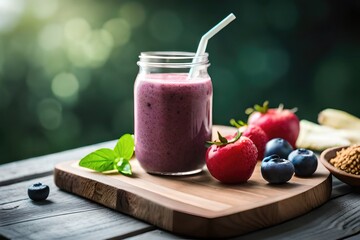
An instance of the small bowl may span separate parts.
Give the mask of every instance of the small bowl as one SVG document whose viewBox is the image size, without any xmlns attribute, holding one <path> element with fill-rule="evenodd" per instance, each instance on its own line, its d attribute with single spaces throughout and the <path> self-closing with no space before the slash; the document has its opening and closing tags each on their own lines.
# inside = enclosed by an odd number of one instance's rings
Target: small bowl
<svg viewBox="0 0 360 240">
<path fill-rule="evenodd" d="M 329 148 L 323 151 L 320 156 L 320 160 L 323 165 L 337 178 L 341 181 L 351 186 L 356 187 L 360 187 L 360 175 L 351 174 L 341 170 L 332 165 L 329 161 L 336 156 L 336 152 L 337 152 L 344 148 L 346 148 L 349 146 L 345 146 L 343 147 L 337 147 Z"/>
</svg>

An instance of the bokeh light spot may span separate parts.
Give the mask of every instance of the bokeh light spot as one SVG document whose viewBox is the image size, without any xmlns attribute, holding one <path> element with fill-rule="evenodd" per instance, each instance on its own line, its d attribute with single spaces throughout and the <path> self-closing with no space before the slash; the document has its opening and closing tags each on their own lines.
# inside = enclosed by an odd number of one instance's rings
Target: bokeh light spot
<svg viewBox="0 0 360 240">
<path fill-rule="evenodd" d="M 53 93 L 57 96 L 61 98 L 66 98 L 71 97 L 77 93 L 79 89 L 79 84 L 78 80 L 75 75 L 74 75 L 70 73 L 64 73 L 66 72 L 56 75 L 52 82 L 51 88 Z"/>
<path fill-rule="evenodd" d="M 69 40 L 72 41 L 80 41 L 86 39 L 91 32 L 91 27 L 87 21 L 85 19 L 81 18 L 74 18 L 76 19 L 72 19 L 66 22 L 64 30 L 65 37 Z"/>
<path fill-rule="evenodd" d="M 109 57 L 112 49 L 114 45 L 114 40 L 112 35 L 108 31 L 104 29 L 96 30 L 91 30 L 91 26 L 83 19 L 75 19 L 67 23 L 65 27 L 65 35 L 68 40 L 67 43 L 67 54 L 68 58 L 75 66 L 80 67 L 91 67 L 95 68 L 103 65 Z"/>
<path fill-rule="evenodd" d="M 100 30 L 96 30 L 92 32 L 91 36 L 88 40 L 83 46 L 83 52 L 85 56 L 90 62 L 89 61 L 90 66 L 95 67 L 97 67 L 102 66 L 109 56 L 114 43 L 113 39 L 111 35 L 108 31 L 102 29 Z"/>
<path fill-rule="evenodd" d="M 140 26 L 144 21 L 146 17 L 146 13 L 144 8 L 142 4 L 135 2 L 130 2 L 125 4 L 120 8 L 119 13 L 119 15 L 127 21 L 132 28 Z"/>
<path fill-rule="evenodd" d="M 88 67 L 90 64 L 90 59 L 89 59 L 85 56 L 84 49 L 84 44 L 80 44 L 72 43 L 67 46 L 67 54 L 68 58 L 72 64 L 77 67 Z"/>
<path fill-rule="evenodd" d="M 45 19 L 50 17 L 55 14 L 58 8 L 58 0 L 45 0 L 47 1 L 39 0 L 30 0 L 31 5 L 31 9 L 32 11 L 34 16 L 39 19 Z"/>
<path fill-rule="evenodd" d="M 151 17 L 149 25 L 151 33 L 153 37 L 160 41 L 165 42 L 169 42 L 177 40 L 180 36 L 182 32 L 183 28 L 183 25 L 181 20 L 175 12 L 164 10 L 162 10 L 157 12 Z"/>
<path fill-rule="evenodd" d="M 120 46 L 125 45 L 129 41 L 131 34 L 131 30 L 129 25 L 128 22 L 123 19 L 119 18 L 115 18 L 117 19 L 112 19 L 108 21 L 105 23 L 103 28 L 109 32 L 112 36 L 114 40 L 114 45 L 116 46 Z"/>
<path fill-rule="evenodd" d="M 37 106 L 37 115 L 41 125 L 46 129 L 51 130 L 53 130 L 57 128 L 61 125 L 62 119 L 62 107 L 60 103 L 54 99 L 49 98 L 41 101 Z"/>
<path fill-rule="evenodd" d="M 61 47 L 63 40 L 63 29 L 61 25 L 57 24 L 48 24 L 41 30 L 38 36 L 38 43 L 41 48 L 45 50 L 50 50 L 55 49 Z"/>
<path fill-rule="evenodd" d="M 24 0 L 1 0 L 0 3 L 0 32 L 8 32 L 14 29 L 17 25 L 18 24 L 23 13 L 24 12 L 25 2 Z"/>
</svg>

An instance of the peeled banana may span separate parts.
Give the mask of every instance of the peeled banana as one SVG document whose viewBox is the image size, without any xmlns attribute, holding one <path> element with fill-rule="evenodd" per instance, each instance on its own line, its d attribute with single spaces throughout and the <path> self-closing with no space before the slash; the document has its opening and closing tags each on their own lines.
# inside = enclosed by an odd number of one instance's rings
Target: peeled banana
<svg viewBox="0 0 360 240">
<path fill-rule="evenodd" d="M 360 136 L 360 120 L 359 118 L 344 111 L 339 110 L 330 108 L 329 108 L 320 112 L 318 116 L 318 120 L 319 124 L 330 127 L 338 129 L 349 129 L 353 131 L 359 131 L 358 133 Z"/>
<path fill-rule="evenodd" d="M 297 148 L 304 148 L 311 149 L 317 151 L 321 151 L 331 147 L 339 146 L 343 146 L 350 145 L 351 141 L 338 132 L 339 130 L 324 126 L 319 125 L 315 123 L 305 120 L 300 120 L 300 132 L 296 144 Z"/>
<path fill-rule="evenodd" d="M 305 148 L 309 148 L 314 150 L 321 151 L 325 149 L 330 147 L 343 146 L 354 144 L 360 144 L 360 119 L 355 116 L 343 111 L 335 109 L 329 108 L 320 112 L 318 116 L 318 124 L 305 120 L 300 120 L 300 131 L 299 136 L 296 143 L 297 147 Z"/>
</svg>

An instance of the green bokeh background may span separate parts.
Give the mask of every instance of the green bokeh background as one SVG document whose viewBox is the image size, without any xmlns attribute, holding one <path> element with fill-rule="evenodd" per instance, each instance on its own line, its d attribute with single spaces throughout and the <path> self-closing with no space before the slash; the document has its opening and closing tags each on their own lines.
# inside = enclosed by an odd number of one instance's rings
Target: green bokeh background
<svg viewBox="0 0 360 240">
<path fill-rule="evenodd" d="M 120 0 L 116 1 L 24 0 L 0 0 L 0 164 L 115 139 L 124 133 L 133 131 L 133 85 L 138 69 L 136 63 L 140 52 L 159 50 L 196 51 L 198 42 L 204 33 L 231 12 L 238 16 L 236 20 L 210 40 L 207 48 L 211 64 L 209 71 L 214 87 L 213 120 L 214 124 L 227 124 L 231 117 L 246 120 L 245 108 L 269 99 L 272 108 L 283 102 L 287 108 L 298 107 L 298 117 L 316 121 L 318 112 L 327 107 L 338 108 L 360 116 L 360 77 L 360 1 L 331 1 L 320 0 L 308 1 L 276 0 L 272 1 L 241 0 L 237 1 L 172 1 Z"/>
</svg>

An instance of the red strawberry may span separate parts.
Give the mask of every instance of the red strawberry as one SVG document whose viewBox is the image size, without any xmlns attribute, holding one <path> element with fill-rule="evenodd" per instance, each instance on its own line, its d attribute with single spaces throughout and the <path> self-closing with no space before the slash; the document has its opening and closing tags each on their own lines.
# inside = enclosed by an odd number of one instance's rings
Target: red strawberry
<svg viewBox="0 0 360 240">
<path fill-rule="evenodd" d="M 253 110 L 250 108 L 246 110 L 247 115 L 251 113 L 249 117 L 248 122 L 249 125 L 256 125 L 262 128 L 267 135 L 270 140 L 274 138 L 282 138 L 286 140 L 295 148 L 296 141 L 298 137 L 300 129 L 299 120 L 297 116 L 295 115 L 294 110 L 284 109 L 281 104 L 278 109 L 268 109 L 268 100 L 262 105 L 264 106 L 255 105 Z"/>
<path fill-rule="evenodd" d="M 230 120 L 231 125 L 232 125 L 238 128 L 241 133 L 242 131 L 242 135 L 251 139 L 257 148 L 258 152 L 258 160 L 262 160 L 264 156 L 265 148 L 266 144 L 268 141 L 268 137 L 267 135 L 261 127 L 254 125 L 247 125 L 245 122 L 241 121 L 236 121 L 233 119 Z"/>
<path fill-rule="evenodd" d="M 242 136 L 240 132 L 238 131 L 237 137 L 230 141 L 223 137 L 218 133 L 220 142 L 212 142 L 213 144 L 208 149 L 206 155 L 206 161 L 207 167 L 211 175 L 218 180 L 224 183 L 243 183 L 247 181 L 251 176 L 253 172 L 257 162 L 257 149 L 253 142 L 249 138 Z"/>
</svg>

